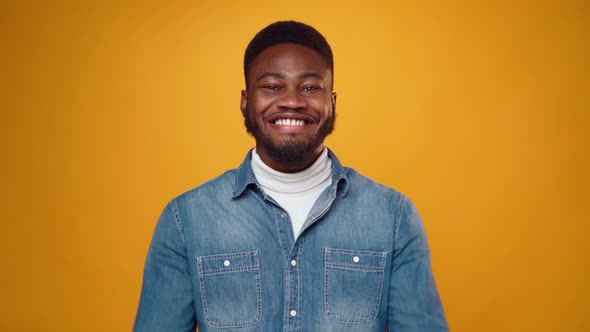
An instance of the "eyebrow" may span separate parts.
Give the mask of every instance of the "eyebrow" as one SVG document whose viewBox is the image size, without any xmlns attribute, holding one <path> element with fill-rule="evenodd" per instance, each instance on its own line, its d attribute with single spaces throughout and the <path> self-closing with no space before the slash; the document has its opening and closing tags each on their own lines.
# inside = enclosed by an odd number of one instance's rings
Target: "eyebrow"
<svg viewBox="0 0 590 332">
<path fill-rule="evenodd" d="M 269 77 L 275 77 L 281 79 L 285 79 L 287 76 L 283 74 L 279 73 L 271 72 L 265 72 L 257 77 L 255 81 L 258 81 L 264 78 Z M 320 74 L 314 73 L 303 73 L 297 76 L 298 79 L 314 78 L 317 78 L 323 81 L 324 79 Z"/>
</svg>

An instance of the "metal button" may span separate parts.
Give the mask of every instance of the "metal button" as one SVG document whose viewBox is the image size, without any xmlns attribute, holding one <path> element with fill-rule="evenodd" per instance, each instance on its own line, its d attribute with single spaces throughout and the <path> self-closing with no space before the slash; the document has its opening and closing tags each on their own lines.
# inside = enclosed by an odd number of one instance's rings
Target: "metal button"
<svg viewBox="0 0 590 332">
<path fill-rule="evenodd" d="M 227 267 L 230 266 L 230 261 L 229 260 L 225 260 L 223 264 L 226 268 Z"/>
<path fill-rule="evenodd" d="M 286 218 L 286 213 L 282 213 L 281 216 L 281 218 Z"/>
<path fill-rule="evenodd" d="M 297 261 L 294 259 L 292 260 L 290 261 L 292 262 L 290 262 L 292 266 L 296 266 L 297 265 Z"/>
<path fill-rule="evenodd" d="M 295 310 L 291 310 L 290 313 L 291 316 L 294 317 L 298 314 L 297 313 Z"/>
<path fill-rule="evenodd" d="M 361 260 L 360 259 L 358 256 L 354 256 L 353 258 L 353 262 L 356 263 L 357 263 Z"/>
</svg>

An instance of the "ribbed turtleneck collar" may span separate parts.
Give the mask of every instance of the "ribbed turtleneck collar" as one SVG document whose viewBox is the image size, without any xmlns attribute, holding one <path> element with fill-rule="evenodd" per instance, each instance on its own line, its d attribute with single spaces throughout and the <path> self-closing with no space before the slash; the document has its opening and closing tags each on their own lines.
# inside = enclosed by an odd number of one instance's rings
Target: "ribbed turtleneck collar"
<svg viewBox="0 0 590 332">
<path fill-rule="evenodd" d="M 301 172 L 293 173 L 284 173 L 276 171 L 264 163 L 254 148 L 252 155 L 251 166 L 258 182 L 264 189 L 284 194 L 300 194 L 311 190 L 330 179 L 332 168 L 331 161 L 328 157 L 328 152 L 325 147 L 317 160 L 309 167 Z"/>
</svg>

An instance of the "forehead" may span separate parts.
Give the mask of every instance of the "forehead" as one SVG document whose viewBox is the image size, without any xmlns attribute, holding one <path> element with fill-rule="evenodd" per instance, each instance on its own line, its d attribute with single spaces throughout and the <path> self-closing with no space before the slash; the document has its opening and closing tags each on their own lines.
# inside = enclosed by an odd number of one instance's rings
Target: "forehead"
<svg viewBox="0 0 590 332">
<path fill-rule="evenodd" d="M 287 73 L 291 72 L 296 73 L 306 72 L 307 73 L 316 73 L 327 79 L 331 78 L 330 68 L 326 61 L 314 50 L 302 45 L 301 44 L 280 44 L 269 47 L 263 51 L 255 58 L 250 67 L 248 74 L 248 80 L 257 78 L 255 77 L 266 72 Z"/>
</svg>

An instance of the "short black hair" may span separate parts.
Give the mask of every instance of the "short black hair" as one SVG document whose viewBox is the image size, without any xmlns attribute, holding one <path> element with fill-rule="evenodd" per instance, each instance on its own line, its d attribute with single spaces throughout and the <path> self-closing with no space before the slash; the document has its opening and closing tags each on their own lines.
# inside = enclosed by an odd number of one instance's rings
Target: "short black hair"
<svg viewBox="0 0 590 332">
<path fill-rule="evenodd" d="M 244 76 L 247 84 L 247 75 L 251 64 L 258 55 L 266 49 L 272 46 L 280 44 L 289 43 L 297 44 L 305 46 L 317 52 L 327 63 L 333 75 L 334 68 L 332 51 L 330 46 L 322 34 L 314 28 L 304 23 L 293 21 L 279 21 L 269 25 L 256 34 L 247 46 L 244 57 Z"/>
</svg>

